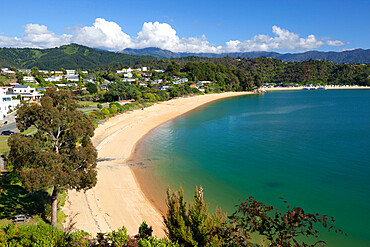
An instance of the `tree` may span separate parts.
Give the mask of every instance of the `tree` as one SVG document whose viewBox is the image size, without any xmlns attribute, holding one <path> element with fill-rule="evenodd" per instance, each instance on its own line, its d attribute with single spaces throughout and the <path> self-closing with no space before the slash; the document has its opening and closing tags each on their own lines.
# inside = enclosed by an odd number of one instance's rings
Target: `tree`
<svg viewBox="0 0 370 247">
<path fill-rule="evenodd" d="M 164 222 L 167 229 L 166 232 L 169 239 L 173 241 L 177 241 L 181 246 L 206 246 L 208 242 L 209 246 L 219 246 L 218 240 L 217 236 L 211 234 L 214 228 L 218 228 L 224 223 L 226 218 L 224 214 L 218 210 L 212 217 L 208 212 L 208 206 L 204 201 L 202 187 L 197 187 L 194 196 L 193 202 L 187 206 L 187 204 L 184 200 L 184 193 L 181 187 L 178 192 L 174 192 L 169 189 L 167 191 L 167 201 L 166 201 L 168 209 Z"/>
<path fill-rule="evenodd" d="M 86 88 L 89 93 L 93 94 L 97 92 L 98 90 L 97 86 L 93 83 L 89 82 L 86 84 Z"/>
<path fill-rule="evenodd" d="M 24 103 L 19 109 L 17 113 L 17 126 L 21 132 L 32 126 L 37 127 L 37 132 L 33 135 L 26 136 L 20 134 L 16 134 L 9 138 L 10 151 L 9 154 L 9 160 L 12 164 L 16 173 L 20 176 L 23 186 L 28 190 L 32 191 L 52 189 L 51 202 L 52 207 L 51 222 L 53 226 L 57 225 L 57 198 L 59 193 L 67 189 L 86 190 L 95 186 L 97 173 L 95 169 L 96 165 L 97 152 L 92 144 L 91 139 L 94 133 L 94 128 L 91 120 L 86 118 L 82 113 L 76 110 L 77 106 L 76 102 L 72 99 L 69 92 L 50 89 L 45 94 L 40 103 L 31 105 Z"/>
<path fill-rule="evenodd" d="M 227 218 L 229 218 L 229 224 L 219 228 L 216 227 L 213 233 L 219 236 L 222 241 L 232 246 L 238 246 L 248 244 L 250 238 L 250 234 L 258 234 L 269 241 L 269 246 L 315 246 L 319 244 L 326 244 L 322 239 L 311 245 L 303 242 L 304 237 L 308 237 L 319 238 L 319 232 L 315 228 L 315 224 L 321 224 L 323 227 L 336 232 L 343 233 L 343 231 L 335 228 L 333 224 L 335 221 L 333 217 L 329 220 L 326 215 L 312 214 L 304 212 L 303 208 L 295 207 L 291 209 L 287 205 L 288 211 L 283 214 L 273 207 L 261 202 L 256 201 L 253 197 L 249 197 L 246 202 L 242 203 L 237 207 L 237 211 Z"/>
</svg>

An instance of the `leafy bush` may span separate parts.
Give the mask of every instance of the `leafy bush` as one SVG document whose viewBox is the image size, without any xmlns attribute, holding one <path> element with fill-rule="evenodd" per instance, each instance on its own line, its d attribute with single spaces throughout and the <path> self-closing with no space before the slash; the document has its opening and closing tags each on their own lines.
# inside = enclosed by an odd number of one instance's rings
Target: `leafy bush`
<svg viewBox="0 0 370 247">
<path fill-rule="evenodd" d="M 90 116 L 88 117 L 94 118 L 99 120 L 103 120 L 105 119 L 105 115 L 101 112 L 97 111 L 94 111 L 88 114 Z"/>
<path fill-rule="evenodd" d="M 144 221 L 143 221 L 139 228 L 139 232 L 138 237 L 141 239 L 147 239 L 151 237 L 152 235 L 153 230 L 151 226 L 148 226 L 146 222 Z"/>
<path fill-rule="evenodd" d="M 122 246 L 127 243 L 129 239 L 128 240 L 127 230 L 123 225 L 121 228 L 116 231 L 113 231 L 107 234 L 108 236 L 108 241 L 111 241 L 114 246 Z"/>
<path fill-rule="evenodd" d="M 154 236 L 147 239 L 140 239 L 138 242 L 138 246 L 141 247 L 179 247 L 181 246 L 177 243 L 171 242 L 170 240 L 166 239 L 158 239 Z"/>
<path fill-rule="evenodd" d="M 104 110 L 103 108 L 101 112 L 105 115 L 110 115 L 110 111 L 106 108 L 104 108 Z"/>
</svg>

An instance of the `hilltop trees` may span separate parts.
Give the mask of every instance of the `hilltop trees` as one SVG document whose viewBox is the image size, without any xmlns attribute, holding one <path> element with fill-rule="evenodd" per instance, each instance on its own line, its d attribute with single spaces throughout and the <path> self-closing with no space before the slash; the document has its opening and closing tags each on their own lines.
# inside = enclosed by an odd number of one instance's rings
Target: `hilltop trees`
<svg viewBox="0 0 370 247">
<path fill-rule="evenodd" d="M 92 188 L 96 183 L 96 163 L 97 153 L 91 142 L 94 128 L 92 122 L 88 119 L 80 112 L 76 110 L 77 105 L 68 92 L 62 91 L 48 90 L 45 95 L 41 100 L 39 104 L 30 105 L 26 103 L 21 106 L 17 113 L 17 125 L 21 132 L 34 125 L 38 131 L 33 135 L 28 136 L 17 134 L 13 135 L 9 140 L 10 150 L 8 157 L 14 168 L 15 172 L 19 174 L 23 185 L 27 189 L 32 191 L 52 189 L 51 202 L 52 206 L 51 225 L 57 225 L 57 197 L 59 193 L 67 189 L 74 189 L 79 190 Z"/>
</svg>

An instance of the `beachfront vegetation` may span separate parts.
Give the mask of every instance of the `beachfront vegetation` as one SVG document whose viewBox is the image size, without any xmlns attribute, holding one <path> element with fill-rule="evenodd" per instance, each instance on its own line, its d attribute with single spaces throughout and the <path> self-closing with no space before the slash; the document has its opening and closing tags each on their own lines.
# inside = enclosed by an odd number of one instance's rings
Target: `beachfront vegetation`
<svg viewBox="0 0 370 247">
<path fill-rule="evenodd" d="M 283 247 L 292 246 L 326 246 L 325 241 L 317 240 L 319 233 L 316 229 L 318 224 L 330 230 L 342 232 L 334 227 L 334 219 L 304 212 L 301 208 L 288 208 L 283 214 L 273 207 L 257 201 L 250 197 L 243 203 L 237 206 L 237 211 L 228 217 L 218 209 L 212 216 L 208 211 L 208 207 L 203 198 L 203 191 L 201 187 L 196 189 L 193 202 L 189 203 L 184 201 L 182 188 L 178 191 L 167 190 L 167 213 L 164 219 L 167 238 L 159 239 L 152 235 L 152 228 L 144 221 L 138 229 L 138 234 L 134 236 L 128 235 L 125 226 L 115 231 L 104 233 L 98 233 L 95 238 L 82 230 L 73 231 L 73 222 L 69 224 L 62 230 L 45 223 L 41 218 L 36 218 L 31 225 L 4 224 L 0 228 L 0 245 L 9 246 L 134 246 L 147 247 L 158 246 L 162 247 L 183 246 L 267 246 Z"/>
<path fill-rule="evenodd" d="M 32 192 L 42 190 L 52 190 L 51 197 L 51 225 L 57 226 L 57 210 L 58 194 L 68 189 L 75 189 L 79 190 L 92 188 L 96 183 L 96 163 L 97 153 L 91 141 L 94 132 L 94 127 L 90 119 L 86 118 L 81 112 L 76 110 L 77 104 L 71 97 L 70 93 L 65 91 L 59 92 L 49 89 L 39 103 L 30 105 L 25 103 L 20 107 L 17 113 L 17 127 L 22 132 L 33 126 L 38 130 L 34 135 L 27 136 L 20 134 L 15 134 L 9 138 L 9 143 L 10 149 L 8 157 L 8 161 L 12 167 L 13 172 L 18 175 L 23 187 Z"/>
</svg>

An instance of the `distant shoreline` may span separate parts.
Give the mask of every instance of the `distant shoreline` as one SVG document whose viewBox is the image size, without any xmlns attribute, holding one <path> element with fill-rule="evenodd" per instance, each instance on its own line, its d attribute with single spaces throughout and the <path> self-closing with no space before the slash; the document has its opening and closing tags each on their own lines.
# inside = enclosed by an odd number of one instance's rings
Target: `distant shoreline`
<svg viewBox="0 0 370 247">
<path fill-rule="evenodd" d="M 315 90 L 323 90 L 321 89 L 316 89 L 319 87 L 311 87 L 305 86 L 307 87 L 300 86 L 298 87 L 280 87 L 268 88 L 264 88 L 264 90 L 268 92 L 271 91 L 280 91 L 297 90 L 304 90 L 304 88 L 310 89 L 311 88 L 315 88 Z M 344 86 L 340 87 L 336 86 L 338 87 L 325 86 L 325 90 L 332 90 L 334 89 L 339 90 L 344 89 L 342 90 L 353 89 L 370 89 L 370 86 L 350 86 L 346 87 Z"/>
<path fill-rule="evenodd" d="M 182 115 L 203 105 L 223 98 L 255 94 L 251 92 L 228 92 L 217 94 L 211 94 L 175 99 L 155 104 L 143 110 L 137 110 L 114 117 L 98 127 L 93 138 L 93 142 L 98 151 L 98 183 L 94 188 L 84 192 L 69 191 L 63 210 L 70 220 L 75 215 L 73 220 L 77 223 L 75 227 L 86 231 L 94 235 L 99 232 L 105 232 L 115 230 L 122 226 L 126 227 L 130 235 L 137 234 L 138 228 L 143 220 L 153 227 L 154 233 L 157 237 L 165 237 L 162 214 L 158 205 L 154 203 L 152 198 L 148 198 L 145 193 L 145 186 L 153 186 L 149 183 L 143 183 L 141 179 L 137 178 L 129 163 L 138 142 L 148 133 L 156 127 L 172 119 Z"/>
</svg>

